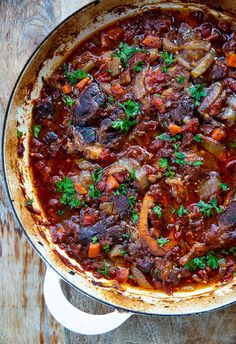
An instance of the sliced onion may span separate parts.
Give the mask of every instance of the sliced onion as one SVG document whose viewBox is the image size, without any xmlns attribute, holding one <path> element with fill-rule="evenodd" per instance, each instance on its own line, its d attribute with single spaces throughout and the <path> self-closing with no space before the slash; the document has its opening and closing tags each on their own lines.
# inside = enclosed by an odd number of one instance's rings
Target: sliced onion
<svg viewBox="0 0 236 344">
<path fill-rule="evenodd" d="M 218 174 L 219 173 L 213 172 L 210 174 L 210 178 L 205 181 L 202 183 L 201 184 L 199 188 L 198 193 L 201 199 L 206 199 L 218 192 L 220 189 L 220 182 Z"/>
<path fill-rule="evenodd" d="M 198 77 L 204 73 L 205 73 L 207 69 L 211 66 L 214 61 L 215 56 L 216 54 L 215 50 L 211 49 L 211 51 L 201 58 L 195 68 L 191 71 L 191 75 L 193 78 L 197 78 Z"/>
<path fill-rule="evenodd" d="M 206 108 L 207 110 L 219 96 L 223 89 L 223 87 L 221 83 L 219 82 L 217 82 L 213 84 L 209 87 L 207 94 L 208 93 L 206 97 L 203 100 L 201 104 L 198 109 L 201 112 L 205 112 Z"/>
<path fill-rule="evenodd" d="M 100 87 L 101 90 L 109 96 L 111 95 L 111 88 L 109 84 L 105 83 L 100 83 L 99 87 Z"/>
<path fill-rule="evenodd" d="M 134 267 L 131 267 L 132 274 L 134 278 L 140 287 L 148 289 L 153 289 L 152 285 L 150 284 L 143 273 L 137 268 L 133 266 Z"/>
<path fill-rule="evenodd" d="M 122 254 L 123 246 L 121 245 L 115 245 L 111 250 L 109 254 L 110 258 L 116 257 L 118 256 L 122 256 Z"/>
<path fill-rule="evenodd" d="M 89 61 L 83 66 L 82 70 L 86 72 L 90 72 L 92 69 L 96 67 L 96 65 L 95 61 L 91 60 Z"/>
<path fill-rule="evenodd" d="M 194 41 L 189 41 L 181 45 L 180 44 L 179 50 L 200 50 L 209 52 L 209 51 L 211 47 L 211 43 L 207 41 L 193 40 Z"/>
<path fill-rule="evenodd" d="M 153 62 L 157 60 L 159 56 L 158 51 L 158 49 L 157 48 L 153 48 L 149 50 L 150 57 L 150 61 Z"/>
<path fill-rule="evenodd" d="M 138 181 L 142 190 L 146 189 L 149 185 L 149 181 L 147 173 L 147 172 L 142 166 L 142 168 L 136 171 L 136 178 Z"/>
<path fill-rule="evenodd" d="M 176 55 L 176 61 L 181 65 L 187 69 L 190 70 L 192 69 L 192 65 L 180 55 L 178 55 L 180 54 Z"/>
<path fill-rule="evenodd" d="M 222 119 L 227 121 L 228 126 L 233 126 L 236 121 L 236 111 L 231 108 L 232 107 L 228 107 L 224 109 L 220 116 L 221 116 Z"/>
<path fill-rule="evenodd" d="M 227 100 L 227 104 L 234 110 L 236 110 L 236 96 L 232 95 L 230 96 L 229 96 Z"/>
<path fill-rule="evenodd" d="M 119 57 L 112 57 L 111 61 L 110 68 L 112 72 L 112 76 L 116 76 L 120 74 L 121 68 L 121 61 Z"/>
<path fill-rule="evenodd" d="M 143 70 L 142 71 L 136 74 L 134 85 L 134 91 L 135 97 L 139 100 L 143 99 L 146 94 L 146 88 L 145 90 L 144 80 L 146 72 L 147 71 Z"/>
<path fill-rule="evenodd" d="M 220 160 L 225 160 L 226 156 L 226 148 L 224 145 L 213 139 L 202 135 L 202 139 L 201 143 L 204 148 L 213 155 Z"/>
<path fill-rule="evenodd" d="M 108 170 L 108 174 L 113 174 L 121 172 L 125 170 L 126 170 L 130 173 L 132 169 L 136 169 L 134 170 L 140 169 L 140 165 L 136 160 L 132 159 L 120 159 L 120 160 L 114 163 L 107 168 Z"/>
<path fill-rule="evenodd" d="M 166 51 L 171 52 L 175 52 L 179 50 L 181 48 L 179 47 L 174 43 L 167 38 L 163 38 L 163 47 Z"/>
</svg>

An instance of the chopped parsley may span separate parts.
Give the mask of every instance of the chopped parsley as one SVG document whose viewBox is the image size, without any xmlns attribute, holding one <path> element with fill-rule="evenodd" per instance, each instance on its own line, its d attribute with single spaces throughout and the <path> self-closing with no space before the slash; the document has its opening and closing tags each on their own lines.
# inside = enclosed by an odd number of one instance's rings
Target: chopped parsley
<svg viewBox="0 0 236 344">
<path fill-rule="evenodd" d="M 75 100 L 70 97 L 71 96 L 65 95 L 64 94 L 63 99 L 65 103 L 68 107 L 72 107 L 75 101 Z"/>
<path fill-rule="evenodd" d="M 195 102 L 195 106 L 199 106 L 200 104 L 201 99 L 206 96 L 205 85 L 206 84 L 198 84 L 193 87 L 192 87 L 189 89 L 190 95 L 194 98 Z"/>
<path fill-rule="evenodd" d="M 230 147 L 232 148 L 236 148 L 236 141 L 234 141 L 230 143 Z"/>
<path fill-rule="evenodd" d="M 208 217 L 212 215 L 212 210 L 215 209 L 217 213 L 218 214 L 222 212 L 222 207 L 218 207 L 217 203 L 217 199 L 215 198 L 213 199 L 207 203 L 201 200 L 201 201 L 197 203 L 197 205 L 199 208 L 201 212 L 202 212 Z"/>
<path fill-rule="evenodd" d="M 80 206 L 81 204 L 80 200 L 77 197 L 76 199 L 76 194 L 73 180 L 71 178 L 67 177 L 66 177 L 62 180 L 58 181 L 56 185 L 58 194 L 59 193 L 62 193 L 61 202 L 61 203 L 65 205 L 69 205 L 71 208 L 75 208 Z"/>
<path fill-rule="evenodd" d="M 185 270 L 194 271 L 198 268 L 203 269 L 207 266 L 211 267 L 213 269 L 217 269 L 222 261 L 225 259 L 217 257 L 215 253 L 213 251 L 209 251 L 206 255 L 201 257 L 197 257 L 191 260 L 184 265 Z"/>
<path fill-rule="evenodd" d="M 159 166 L 162 168 L 168 168 L 169 167 L 168 160 L 167 158 L 160 158 L 159 162 Z"/>
<path fill-rule="evenodd" d="M 167 243 L 170 241 L 166 238 L 162 237 L 161 237 L 157 239 L 157 241 L 160 247 L 162 247 Z"/>
<path fill-rule="evenodd" d="M 132 222 L 135 223 L 137 222 L 139 217 L 138 212 L 137 210 L 134 210 L 132 214 Z"/>
<path fill-rule="evenodd" d="M 123 235 L 122 233 L 122 238 L 126 239 L 124 240 L 129 240 L 130 238 L 130 233 L 124 233 Z"/>
<path fill-rule="evenodd" d="M 107 99 L 109 103 L 114 103 L 115 101 L 114 97 L 110 96 L 108 96 Z"/>
<path fill-rule="evenodd" d="M 23 134 L 23 132 L 19 130 L 17 130 L 17 138 L 21 138 Z"/>
<path fill-rule="evenodd" d="M 185 158 L 186 158 L 185 154 L 184 154 L 180 152 L 175 152 L 175 158 L 176 156 L 175 162 L 178 164 L 184 164 L 186 163 Z"/>
<path fill-rule="evenodd" d="M 128 60 L 136 53 L 139 52 L 146 52 L 146 49 L 144 48 L 138 48 L 133 46 L 129 46 L 127 43 L 123 42 L 121 42 L 118 49 L 117 49 L 113 55 L 114 56 L 120 58 L 122 66 L 123 67 L 125 68 L 127 65 Z"/>
<path fill-rule="evenodd" d="M 177 79 L 178 83 L 182 85 L 184 83 L 185 77 L 182 75 L 178 76 Z"/>
<path fill-rule="evenodd" d="M 143 70 L 144 66 L 144 62 L 142 61 L 138 61 L 134 67 L 135 68 L 133 68 L 135 72 L 139 72 Z"/>
<path fill-rule="evenodd" d="M 172 141 L 172 139 L 167 133 L 163 133 L 155 137 L 161 140 L 170 141 Z"/>
<path fill-rule="evenodd" d="M 130 195 L 132 196 L 128 196 L 128 202 L 131 207 L 135 207 L 134 206 L 136 202 L 136 196 Z"/>
<path fill-rule="evenodd" d="M 103 265 L 103 270 L 101 269 L 97 269 L 97 272 L 105 276 L 105 277 L 109 277 L 109 270 L 108 266 L 104 260 Z"/>
<path fill-rule="evenodd" d="M 131 168 L 130 172 L 129 181 L 132 181 L 136 179 L 136 172 L 134 168 Z"/>
<path fill-rule="evenodd" d="M 128 253 L 124 250 L 121 250 L 121 253 L 120 253 L 122 257 L 123 257 Z"/>
<path fill-rule="evenodd" d="M 165 74 L 168 70 L 168 69 L 170 66 L 175 60 L 173 56 L 173 53 L 168 53 L 167 51 L 163 51 L 161 54 L 161 56 L 165 64 L 165 65 L 162 70 Z"/>
<path fill-rule="evenodd" d="M 36 138 L 38 138 L 38 136 L 42 126 L 38 124 L 34 124 L 33 127 L 33 136 Z"/>
<path fill-rule="evenodd" d="M 92 237 L 91 241 L 93 244 L 97 243 L 98 239 L 96 235 Z"/>
<path fill-rule="evenodd" d="M 120 184 L 119 188 L 118 188 L 114 191 L 114 195 L 121 195 L 119 194 L 123 195 L 127 195 L 127 191 L 125 186 L 124 184 Z"/>
<path fill-rule="evenodd" d="M 156 216 L 160 219 L 162 215 L 162 209 L 160 205 L 155 205 L 153 208 L 153 213 L 154 211 L 155 215 L 158 215 Z"/>
<path fill-rule="evenodd" d="M 101 192 L 94 186 L 96 185 L 89 185 L 89 197 L 92 199 L 97 199 L 101 197 Z"/>
<path fill-rule="evenodd" d="M 185 209 L 183 205 L 181 205 L 178 210 L 177 213 L 179 217 L 183 217 L 181 216 L 186 215 L 188 214 L 188 210 L 186 208 Z"/>
<path fill-rule="evenodd" d="M 63 216 L 64 214 L 64 210 L 61 209 L 57 211 L 57 215 L 59 216 Z"/>
<path fill-rule="evenodd" d="M 93 171 L 91 175 L 92 177 L 92 181 L 93 179 L 94 183 L 98 183 L 101 179 L 102 178 L 103 170 L 101 167 L 99 167 L 94 171 Z"/>
<path fill-rule="evenodd" d="M 220 186 L 223 191 L 228 191 L 229 189 L 229 185 L 226 183 L 220 183 Z"/>
<path fill-rule="evenodd" d="M 201 142 L 202 140 L 201 134 L 197 134 L 193 137 L 193 141 L 194 140 L 197 142 Z"/>
<path fill-rule="evenodd" d="M 107 253 L 111 252 L 110 251 L 110 245 L 108 243 L 103 246 L 103 250 Z"/>
<path fill-rule="evenodd" d="M 192 164 L 195 166 L 199 166 L 203 164 L 204 163 L 200 160 L 196 161 Z"/>
<path fill-rule="evenodd" d="M 123 119 L 119 118 L 111 123 L 113 128 L 124 132 L 128 132 L 131 127 L 136 125 L 137 124 L 137 120 L 135 118 L 140 111 L 140 108 L 138 103 L 130 99 L 123 103 L 118 103 L 119 107 L 123 108 L 124 111 L 126 115 L 127 116 Z"/>
<path fill-rule="evenodd" d="M 68 68 L 65 64 L 64 67 L 64 73 L 69 83 L 69 84 L 73 86 L 77 84 L 78 81 L 84 79 L 84 78 L 89 76 L 89 74 L 84 71 L 80 69 L 76 70 L 72 72 L 70 72 L 69 73 Z"/>
<path fill-rule="evenodd" d="M 29 207 L 30 205 L 31 207 L 34 201 L 34 199 L 33 198 L 29 199 L 26 203 L 26 207 L 27 205 Z"/>
</svg>

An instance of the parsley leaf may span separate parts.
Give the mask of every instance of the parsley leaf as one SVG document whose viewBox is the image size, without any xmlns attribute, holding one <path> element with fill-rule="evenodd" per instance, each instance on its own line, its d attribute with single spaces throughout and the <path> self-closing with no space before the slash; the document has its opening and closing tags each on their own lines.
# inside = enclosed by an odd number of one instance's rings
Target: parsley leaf
<svg viewBox="0 0 236 344">
<path fill-rule="evenodd" d="M 108 266 L 104 260 L 103 265 L 103 270 L 101 269 L 97 269 L 97 273 L 98 272 L 106 277 L 109 277 L 109 270 Z"/>
<path fill-rule="evenodd" d="M 206 96 L 205 85 L 206 84 L 198 84 L 193 87 L 192 87 L 189 89 L 190 95 L 194 98 L 195 102 L 195 106 L 199 106 L 200 104 L 201 99 Z"/>
<path fill-rule="evenodd" d="M 187 216 L 188 212 L 187 209 L 183 207 L 185 206 L 181 205 L 178 210 L 177 213 L 179 217 L 182 217 L 185 213 Z"/>
<path fill-rule="evenodd" d="M 97 243 L 97 239 L 98 240 L 96 235 L 92 237 L 91 241 L 93 244 Z"/>
<path fill-rule="evenodd" d="M 236 141 L 232 141 L 234 142 L 231 142 L 230 147 L 232 148 L 236 148 Z"/>
<path fill-rule="evenodd" d="M 153 208 L 153 212 L 156 214 L 159 219 L 161 218 L 162 214 L 162 209 L 160 205 L 155 205 Z"/>
<path fill-rule="evenodd" d="M 107 99 L 109 103 L 114 103 L 115 101 L 114 97 L 110 96 L 108 96 Z"/>
<path fill-rule="evenodd" d="M 127 116 L 123 119 L 120 118 L 112 122 L 112 126 L 113 128 L 124 132 L 128 132 L 131 127 L 136 125 L 138 120 L 134 119 L 140 111 L 139 104 L 136 102 L 130 99 L 125 102 L 121 104 L 122 103 L 117 104 L 120 106 L 118 107 L 122 107 L 126 115 Z"/>
<path fill-rule="evenodd" d="M 174 161 L 178 164 L 184 164 L 186 163 L 185 158 L 186 157 L 185 154 L 184 154 L 180 152 L 175 152 L 175 155 L 177 159 Z"/>
<path fill-rule="evenodd" d="M 200 134 L 196 134 L 193 138 L 193 140 L 195 140 L 197 142 L 201 142 L 202 138 Z"/>
<path fill-rule="evenodd" d="M 76 194 L 74 186 L 74 183 L 72 179 L 68 177 L 66 177 L 62 180 L 58 181 L 56 185 L 58 194 L 59 193 L 63 193 L 63 194 L 61 198 L 61 203 L 65 205 L 70 205 L 71 208 L 79 207 L 81 204 L 80 200 L 76 198 Z"/>
<path fill-rule="evenodd" d="M 166 238 L 162 237 L 161 237 L 157 239 L 157 241 L 160 247 L 162 247 L 167 243 L 170 241 Z"/>
<path fill-rule="evenodd" d="M 182 75 L 178 76 L 177 79 L 178 83 L 182 85 L 184 83 L 185 77 Z"/>
<path fill-rule="evenodd" d="M 64 210 L 61 210 L 61 209 L 57 211 L 57 215 L 60 216 L 64 215 Z"/>
<path fill-rule="evenodd" d="M 199 208 L 201 212 L 202 212 L 208 217 L 212 215 L 211 213 L 214 208 L 218 214 L 222 212 L 222 207 L 218 207 L 217 204 L 217 199 L 215 198 L 213 199 L 207 203 L 205 203 L 202 199 L 201 201 L 197 203 L 197 205 Z"/>
<path fill-rule="evenodd" d="M 140 112 L 140 108 L 138 103 L 130 99 L 123 103 L 119 103 L 118 105 L 122 108 L 123 108 L 126 114 L 127 115 L 132 118 L 136 117 L 139 112 Z"/>
<path fill-rule="evenodd" d="M 194 271 L 198 268 L 203 269 L 207 266 L 211 267 L 212 269 L 216 269 L 220 266 L 219 265 L 224 259 L 221 258 L 216 256 L 215 252 L 211 251 L 210 251 L 204 256 L 195 258 L 191 260 L 184 265 L 184 268 L 190 271 Z"/>
<path fill-rule="evenodd" d="M 127 43 L 123 42 L 121 42 L 118 49 L 117 49 L 113 55 L 114 56 L 119 57 L 121 61 L 122 66 L 125 68 L 127 65 L 128 60 L 136 53 L 139 52 L 146 52 L 146 49 L 142 48 L 138 48 L 133 46 L 129 46 Z"/>
<path fill-rule="evenodd" d="M 23 134 L 23 132 L 19 130 L 17 130 L 17 138 L 21 138 Z"/>
<path fill-rule="evenodd" d="M 33 136 L 36 138 L 38 138 L 38 136 L 42 126 L 38 124 L 34 124 L 33 127 Z"/>
<path fill-rule="evenodd" d="M 159 166 L 162 168 L 168 168 L 169 167 L 168 160 L 167 158 L 160 158 L 159 162 Z"/>
<path fill-rule="evenodd" d="M 96 185 L 89 185 L 89 197 L 92 199 L 97 199 L 101 197 L 101 192 L 94 186 Z"/>
<path fill-rule="evenodd" d="M 170 141 L 172 141 L 172 139 L 167 133 L 163 133 L 155 137 L 161 140 Z"/>
<path fill-rule="evenodd" d="M 94 182 L 95 183 L 99 182 L 101 180 L 103 172 L 103 169 L 100 167 L 99 167 L 94 171 L 93 171 L 91 175 L 92 177 L 92 179 Z"/>
<path fill-rule="evenodd" d="M 229 185 L 226 183 L 221 183 L 220 186 L 223 191 L 228 191 L 229 189 Z"/>
<path fill-rule="evenodd" d="M 107 253 L 109 253 L 110 249 L 110 245 L 108 243 L 103 246 L 103 250 Z"/>
<path fill-rule="evenodd" d="M 122 233 L 122 238 L 126 239 L 124 240 L 129 240 L 130 238 L 130 233 L 124 233 L 123 235 Z"/>
<path fill-rule="evenodd" d="M 134 206 L 136 202 L 136 196 L 130 195 L 132 196 L 128 196 L 128 202 L 131 207 L 135 207 Z"/>
<path fill-rule="evenodd" d="M 134 67 L 134 69 L 133 67 L 134 71 L 139 72 L 143 70 L 144 66 L 144 62 L 142 61 L 138 61 Z"/>
<path fill-rule="evenodd" d="M 64 73 L 69 83 L 69 84 L 73 86 L 77 84 L 78 81 L 84 79 L 84 78 L 89 76 L 89 74 L 84 71 L 80 69 L 76 70 L 72 72 L 69 72 L 67 67 L 68 66 L 64 67 L 65 71 Z"/>
<path fill-rule="evenodd" d="M 162 70 L 165 74 L 168 70 L 168 69 L 170 66 L 175 60 L 173 56 L 173 53 L 168 53 L 167 51 L 163 51 L 161 54 L 161 56 L 165 64 L 165 65 Z"/>
<path fill-rule="evenodd" d="M 136 172 L 134 168 L 131 168 L 130 173 L 130 175 L 128 179 L 130 180 L 128 181 L 132 181 L 136 179 Z"/>
<path fill-rule="evenodd" d="M 70 97 L 71 96 L 65 95 L 64 94 L 63 99 L 65 103 L 68 107 L 72 107 L 75 101 L 75 100 Z"/>
<path fill-rule="evenodd" d="M 204 163 L 200 160 L 196 161 L 192 164 L 195 166 L 199 166 L 203 164 Z"/>
<path fill-rule="evenodd" d="M 139 217 L 138 212 L 137 210 L 134 210 L 132 214 L 132 222 L 135 223 L 137 222 Z"/>
</svg>

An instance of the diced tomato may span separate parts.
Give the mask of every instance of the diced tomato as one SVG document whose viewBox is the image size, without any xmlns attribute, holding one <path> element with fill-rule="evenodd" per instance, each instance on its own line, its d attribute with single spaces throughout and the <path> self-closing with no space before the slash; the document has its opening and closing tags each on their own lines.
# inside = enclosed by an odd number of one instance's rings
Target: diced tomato
<svg viewBox="0 0 236 344">
<path fill-rule="evenodd" d="M 163 99 L 157 96 L 153 96 L 152 101 L 152 105 L 153 105 L 162 113 L 166 112 L 164 103 Z"/>
<path fill-rule="evenodd" d="M 94 212 L 90 213 L 84 215 L 82 223 L 84 227 L 85 226 L 91 225 L 97 222 L 99 218 L 99 216 L 98 212 L 92 211 Z"/>
<path fill-rule="evenodd" d="M 116 278 L 119 283 L 123 283 L 127 282 L 127 281 L 129 274 L 129 269 L 125 268 L 121 268 L 117 270 L 116 273 Z"/>
</svg>

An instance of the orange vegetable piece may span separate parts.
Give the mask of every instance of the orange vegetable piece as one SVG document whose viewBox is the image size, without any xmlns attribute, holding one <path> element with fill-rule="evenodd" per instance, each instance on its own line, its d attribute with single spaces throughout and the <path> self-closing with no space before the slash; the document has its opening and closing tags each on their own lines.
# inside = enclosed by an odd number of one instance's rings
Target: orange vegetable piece
<svg viewBox="0 0 236 344">
<path fill-rule="evenodd" d="M 152 105 L 153 105 L 161 112 L 159 113 L 164 113 L 165 111 L 165 106 L 162 98 L 158 97 L 159 96 L 154 96 L 152 99 Z"/>
<path fill-rule="evenodd" d="M 124 94 L 125 92 L 124 88 L 118 83 L 114 84 L 112 84 L 111 89 L 112 95 L 115 96 L 120 96 Z"/>
<path fill-rule="evenodd" d="M 232 67 L 236 67 L 236 53 L 229 53 L 226 57 L 226 62 L 227 66 Z"/>
<path fill-rule="evenodd" d="M 72 92 L 72 87 L 69 85 L 63 85 L 65 86 L 61 86 L 63 87 L 61 88 L 63 93 L 66 94 L 68 94 Z"/>
<path fill-rule="evenodd" d="M 80 81 L 76 84 L 76 88 L 79 90 L 83 89 L 86 85 L 91 79 L 88 77 L 86 77 Z"/>
<path fill-rule="evenodd" d="M 108 177 L 106 183 L 106 190 L 108 191 L 112 191 L 118 188 L 120 185 L 116 178 L 111 175 L 109 176 Z"/>
<path fill-rule="evenodd" d="M 172 136 L 174 136 L 179 133 L 181 132 L 181 127 L 175 124 L 170 124 L 168 128 Z"/>
<path fill-rule="evenodd" d="M 215 141 L 220 141 L 224 139 L 226 135 L 225 131 L 221 128 L 215 128 L 212 133 L 211 135 L 212 139 L 217 140 Z"/>
<path fill-rule="evenodd" d="M 88 256 L 89 258 L 93 258 L 97 257 L 100 253 L 100 244 L 98 243 L 90 243 L 88 251 Z"/>
<path fill-rule="evenodd" d="M 85 188 L 81 185 L 77 183 L 75 183 L 74 186 L 75 186 L 75 190 L 80 194 L 82 195 L 87 194 L 87 189 Z"/>
<path fill-rule="evenodd" d="M 160 38 L 156 36 L 150 35 L 146 36 L 141 42 L 142 45 L 149 47 L 157 48 L 160 47 Z"/>
</svg>

